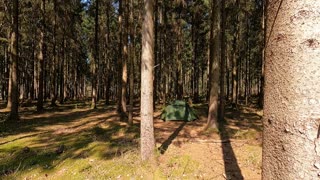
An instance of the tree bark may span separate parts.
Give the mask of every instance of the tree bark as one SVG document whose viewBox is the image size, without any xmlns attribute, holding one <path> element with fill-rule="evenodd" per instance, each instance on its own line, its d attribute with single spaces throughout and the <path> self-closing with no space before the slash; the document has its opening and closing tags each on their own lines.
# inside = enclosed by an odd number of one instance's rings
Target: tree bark
<svg viewBox="0 0 320 180">
<path fill-rule="evenodd" d="M 56 28 L 57 14 L 57 4 L 56 0 L 53 1 L 54 11 L 53 29 L 53 63 L 52 68 L 53 75 L 51 85 L 51 106 L 58 106 L 56 105 L 57 95 L 57 61 L 58 63 L 57 59 L 56 46 L 57 46 L 56 37 L 57 36 L 56 33 L 57 26 Z"/>
<path fill-rule="evenodd" d="M 15 58 L 12 51 L 12 47 L 15 46 L 12 44 L 16 42 L 14 42 L 15 40 L 13 36 L 12 38 L 12 35 L 14 31 L 13 31 L 9 33 L 10 42 L 9 49 L 9 55 L 10 53 L 9 62 L 8 73 L 9 77 L 8 82 L 8 98 L 7 105 L 6 109 L 11 110 L 12 106 L 12 76 L 13 66 L 12 62 L 13 64 L 13 59 Z"/>
<path fill-rule="evenodd" d="M 13 3 L 12 25 L 12 29 L 10 37 L 11 39 L 10 46 L 10 58 L 11 62 L 10 66 L 11 66 L 10 70 L 10 74 L 11 84 L 9 79 L 9 94 L 11 91 L 11 95 L 12 96 L 8 97 L 8 105 L 10 100 L 11 101 L 10 112 L 8 117 L 8 121 L 17 121 L 19 118 L 18 112 L 19 102 L 18 80 L 18 70 L 19 50 L 19 2 L 18 0 L 14 0 Z"/>
<path fill-rule="evenodd" d="M 119 27 L 118 38 L 119 43 L 118 50 L 118 70 L 119 68 L 118 75 L 118 103 L 117 110 L 121 117 L 122 119 L 125 115 L 126 111 L 126 105 L 125 88 L 123 80 L 126 77 L 124 77 L 126 70 L 126 64 L 124 67 L 124 57 L 123 48 L 124 50 L 123 43 L 123 0 L 119 0 L 119 12 L 118 23 Z"/>
<path fill-rule="evenodd" d="M 265 72 L 266 81 L 264 101 L 263 140 L 263 156 L 262 175 L 263 179 L 319 179 L 320 167 L 320 149 L 319 128 L 320 110 L 319 112 L 320 94 L 320 85 L 314 81 L 320 79 L 319 68 L 320 70 L 320 35 L 319 31 L 320 27 L 320 18 L 319 13 L 320 5 L 320 1 L 316 0 L 303 1 L 289 0 L 284 1 L 270 0 L 268 8 Z"/>
<path fill-rule="evenodd" d="M 230 55 L 229 46 L 230 45 L 226 44 L 226 60 L 225 64 L 226 78 L 226 100 L 225 100 L 226 102 L 229 101 L 230 97 L 229 99 L 230 95 Z"/>
<path fill-rule="evenodd" d="M 134 19 L 133 13 L 134 11 L 133 4 L 133 0 L 130 0 L 130 24 L 129 22 L 130 30 L 130 64 L 130 68 L 129 87 L 129 103 L 130 107 L 128 115 L 128 122 L 131 126 L 133 123 L 133 109 L 134 91 L 134 71 L 135 53 L 135 39 L 134 23 L 133 25 Z"/>
<path fill-rule="evenodd" d="M 264 98 L 264 89 L 265 79 L 264 72 L 265 66 L 265 55 L 266 37 L 266 33 L 267 27 L 266 29 L 267 12 L 268 1 L 264 1 L 263 6 L 262 24 L 263 36 L 263 47 L 262 51 L 261 68 L 260 85 L 259 96 L 259 104 L 260 108 L 263 108 Z"/>
<path fill-rule="evenodd" d="M 60 64 L 60 104 L 63 104 L 65 99 L 65 94 L 64 96 L 65 88 L 65 81 L 66 83 L 65 76 L 66 71 L 65 68 L 65 60 L 66 62 L 65 56 L 65 52 L 66 54 L 64 47 L 65 49 L 65 32 L 64 32 L 62 40 L 61 58 L 60 58 L 61 60 L 59 66 Z"/>
<path fill-rule="evenodd" d="M 158 8 L 158 0 L 155 0 L 154 15 L 155 21 L 154 29 L 155 27 L 154 34 L 155 43 L 154 46 L 154 62 L 157 66 L 158 62 L 158 48 L 159 50 L 158 43 L 158 21 L 159 17 Z M 153 105 L 155 109 L 156 105 L 158 97 L 158 90 L 157 92 L 158 86 L 158 80 L 160 76 L 159 75 L 158 71 L 159 67 L 158 67 L 154 69 L 155 73 L 155 77 L 153 83 L 154 88 L 153 99 L 154 97 L 153 104 Z"/>
<path fill-rule="evenodd" d="M 179 1 L 177 1 L 173 3 L 178 12 L 177 12 L 173 14 L 174 24 L 174 31 L 176 38 L 175 47 L 174 58 L 176 62 L 175 66 L 176 66 L 175 80 L 175 84 L 176 94 L 177 99 L 183 99 L 183 91 L 184 93 L 183 86 L 183 81 L 182 62 L 182 46 L 181 48 L 182 40 L 182 34 L 181 19 L 182 3 Z"/>
<path fill-rule="evenodd" d="M 250 60 L 250 45 L 249 47 L 250 28 L 249 21 L 248 12 L 245 13 L 246 29 L 246 41 L 245 60 L 244 64 L 245 68 L 245 78 L 244 82 L 245 86 L 244 85 L 245 91 L 244 95 L 245 97 L 245 105 L 248 105 L 249 98 L 250 84 L 249 86 L 250 82 L 249 80 L 250 72 L 249 62 Z M 247 3 L 245 0 L 245 7 L 247 7 Z"/>
<path fill-rule="evenodd" d="M 198 60 L 199 56 L 198 49 L 199 49 L 198 44 L 198 38 L 197 38 L 199 26 L 198 13 L 198 11 L 196 11 L 192 18 L 193 23 L 192 28 L 192 33 L 193 51 L 193 59 L 192 57 L 193 68 L 192 81 L 193 81 L 192 85 L 193 99 L 194 103 L 200 102 L 199 101 L 199 72 L 199 68 L 198 64 L 199 64 Z"/>
<path fill-rule="evenodd" d="M 7 100 L 7 94 L 8 82 L 7 78 L 8 80 L 8 72 L 7 74 L 8 70 L 8 58 L 7 53 L 8 55 L 7 45 L 4 45 L 3 51 L 4 57 L 2 73 L 2 83 L 1 94 L 2 100 Z"/>
<path fill-rule="evenodd" d="M 233 44 L 232 61 L 232 106 L 235 107 L 236 107 L 238 101 L 237 100 L 238 96 L 237 92 L 238 88 L 238 54 L 237 52 L 239 48 L 238 42 L 239 32 L 239 17 L 240 15 L 238 14 L 236 19 L 237 19 L 234 25 L 235 27 L 235 33 L 233 39 Z M 236 3 L 237 8 L 239 8 L 240 4 L 239 0 L 237 0 Z"/>
<path fill-rule="evenodd" d="M 153 16 L 154 16 L 153 10 L 154 2 L 153 0 L 144 0 L 144 19 L 142 29 L 142 47 L 141 70 L 141 156 L 142 160 L 148 160 L 153 158 L 154 156 L 155 140 L 154 136 L 153 113 L 153 87 L 154 57 L 154 20 Z"/>
<path fill-rule="evenodd" d="M 207 123 L 207 128 L 217 128 L 218 126 L 218 104 L 219 100 L 218 96 L 219 86 L 219 64 L 221 56 L 220 55 L 220 42 L 221 44 L 220 37 L 220 15 L 221 11 L 220 10 L 221 4 L 220 0 L 213 0 L 212 3 L 211 27 L 210 38 L 210 49 L 209 76 L 209 103 L 208 105 L 209 107 Z"/>
<path fill-rule="evenodd" d="M 96 109 L 97 107 L 97 70 L 97 64 L 99 64 L 99 42 L 98 37 L 99 29 L 99 0 L 96 0 L 95 15 L 95 44 L 94 55 L 92 64 L 93 68 L 92 69 L 92 98 L 91 107 L 92 109 Z"/>
<path fill-rule="evenodd" d="M 105 39 L 106 43 L 105 47 L 106 53 L 106 58 L 105 56 L 107 63 L 107 73 L 105 81 L 106 82 L 105 87 L 106 87 L 105 94 L 105 105 L 109 105 L 110 98 L 110 94 L 111 76 L 112 76 L 110 72 L 111 68 L 111 62 L 110 64 L 111 58 L 109 58 L 110 54 L 111 45 L 110 47 L 109 44 L 111 44 L 110 35 L 110 7 L 109 2 L 106 9 L 107 29 L 107 31 L 105 35 Z"/>
<path fill-rule="evenodd" d="M 226 45 L 225 28 L 226 20 L 225 5 L 225 1 L 221 1 L 221 52 L 220 71 L 221 71 L 220 78 L 220 92 L 219 115 L 219 119 L 220 121 L 224 121 L 225 103 L 225 71 L 226 53 Z"/>
<path fill-rule="evenodd" d="M 123 49 L 122 68 L 122 72 L 121 91 L 121 106 L 122 110 L 121 110 L 123 118 L 125 115 L 126 117 L 127 107 L 127 97 L 126 99 L 127 94 L 127 90 L 128 72 L 127 66 L 128 56 L 128 12 L 127 10 L 128 0 L 123 0 L 124 2 L 125 21 L 124 23 L 125 25 L 123 29 L 123 39 L 122 37 L 123 43 Z"/>
<path fill-rule="evenodd" d="M 42 17 L 40 31 L 39 51 L 38 58 L 40 64 L 39 75 L 39 91 L 37 105 L 37 111 L 39 112 L 43 110 L 44 92 L 44 76 L 45 52 L 45 30 L 45 0 L 42 0 L 41 3 L 41 13 Z"/>
</svg>

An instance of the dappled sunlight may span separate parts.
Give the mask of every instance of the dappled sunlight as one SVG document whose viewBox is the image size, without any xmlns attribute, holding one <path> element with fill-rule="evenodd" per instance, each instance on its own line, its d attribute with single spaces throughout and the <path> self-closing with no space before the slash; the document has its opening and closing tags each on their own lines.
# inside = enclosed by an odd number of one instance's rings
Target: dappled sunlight
<svg viewBox="0 0 320 180">
<path fill-rule="evenodd" d="M 256 175 L 260 173 L 261 157 L 261 139 L 255 137 L 260 137 L 261 129 L 261 117 L 255 113 L 255 109 L 242 108 L 240 116 L 234 116 L 237 112 L 231 109 L 227 110 L 226 115 L 225 133 L 228 133 L 230 139 L 226 141 L 225 136 L 220 136 L 218 131 L 204 131 L 207 118 L 207 108 L 205 104 L 194 106 L 194 110 L 200 119 L 191 122 L 177 121 L 164 121 L 159 119 L 162 108 L 158 107 L 154 115 L 155 137 L 159 155 L 157 157 L 158 166 L 154 167 L 140 161 L 139 148 L 140 138 L 140 116 L 134 116 L 134 123 L 131 127 L 125 122 L 120 120 L 114 107 L 106 107 L 100 104 L 96 110 L 92 110 L 86 107 L 80 108 L 70 108 L 75 106 L 70 103 L 65 109 L 58 108 L 41 113 L 30 113 L 26 111 L 21 113 L 21 128 L 13 129 L 9 127 L 3 129 L 0 144 L 0 164 L 1 174 L 10 177 L 28 177 L 37 179 L 47 176 L 56 179 L 74 177 L 78 178 L 104 176 L 116 178 L 120 177 L 180 177 L 181 173 L 188 177 L 203 178 L 220 178 L 227 177 L 229 172 L 233 173 L 234 169 L 224 169 L 223 148 L 227 141 L 237 160 L 238 165 L 244 177 L 257 177 L 248 175 L 253 167 Z M 153 168 L 154 174 L 150 174 L 146 168 Z M 134 108 L 134 115 L 139 114 L 139 108 Z M 231 158 L 227 161 L 235 162 Z"/>
<path fill-rule="evenodd" d="M 195 110 L 199 115 L 199 119 L 191 122 L 175 121 L 164 122 L 158 119 L 155 120 L 155 130 L 157 142 L 157 146 L 162 156 L 159 157 L 161 162 L 165 163 L 168 167 L 169 158 L 177 156 L 188 155 L 193 160 L 197 162 L 201 162 L 199 166 L 200 172 L 194 172 L 195 177 L 199 178 L 218 179 L 223 179 L 227 178 L 236 179 L 251 178 L 255 179 L 260 177 L 261 171 L 261 130 L 262 130 L 261 117 L 254 112 L 258 111 L 254 109 L 247 110 L 244 106 L 239 112 L 228 108 L 226 112 L 227 116 L 225 119 L 227 123 L 223 125 L 223 129 L 208 131 L 204 131 L 207 119 L 207 108 L 205 104 L 194 106 Z M 241 119 L 236 117 L 237 113 L 241 114 Z"/>
<path fill-rule="evenodd" d="M 87 109 L 79 109 L 60 112 L 51 112 L 32 115 L 28 114 L 24 116 L 22 112 L 21 115 L 24 124 L 28 120 L 28 126 L 23 127 L 23 130 L 16 129 L 16 130 L 9 133 L 4 132 L 4 136 L 0 143 L 2 144 L 0 149 L 1 155 L 1 169 L 6 169 L 10 167 L 15 167 L 22 162 L 24 167 L 33 167 L 34 165 L 43 166 L 42 169 L 51 169 L 57 166 L 65 160 L 72 158 L 77 158 L 81 152 L 87 152 L 88 156 L 97 156 L 98 152 L 100 158 L 105 158 L 102 149 L 108 150 L 111 147 L 123 143 L 128 143 L 124 140 L 125 134 L 131 130 L 122 123 L 116 123 L 106 124 L 107 121 L 114 120 L 117 115 L 113 112 L 105 113 L 109 111 L 105 108 L 94 111 Z M 115 156 L 119 150 L 115 150 L 109 158 L 111 158 Z M 102 144 L 92 145 L 100 141 L 109 143 L 101 145 Z M 62 154 L 57 153 L 58 147 L 64 147 L 61 151 Z M 102 130 L 96 130 L 100 125 Z M 13 156 L 6 156 L 9 152 Z M 136 138 L 136 135 L 132 135 L 131 138 Z M 112 131 L 107 131 L 109 127 Z M 37 162 L 32 162 L 34 158 Z M 27 148 L 26 152 L 22 151 Z"/>
</svg>

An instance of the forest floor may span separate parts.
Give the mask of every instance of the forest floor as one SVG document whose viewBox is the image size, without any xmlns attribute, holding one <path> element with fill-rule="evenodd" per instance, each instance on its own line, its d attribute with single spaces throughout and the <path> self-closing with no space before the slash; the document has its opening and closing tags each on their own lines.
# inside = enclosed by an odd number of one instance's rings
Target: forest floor
<svg viewBox="0 0 320 180">
<path fill-rule="evenodd" d="M 120 120 L 116 112 L 115 106 L 105 106 L 101 103 L 96 110 L 91 110 L 89 102 L 69 102 L 54 108 L 47 106 L 45 111 L 37 114 L 35 106 L 22 107 L 20 111 L 20 121 L 16 124 L 7 124 L 2 121 L 8 113 L 0 109 L 0 179 L 237 179 L 261 179 L 261 162 L 262 156 L 261 140 L 262 126 L 261 121 L 262 111 L 253 106 L 239 106 L 237 110 L 227 107 L 225 117 L 226 123 L 222 124 L 218 130 L 204 131 L 207 115 L 206 104 L 195 104 L 194 108 L 200 118 L 192 122 L 173 121 L 165 122 L 159 119 L 162 107 L 157 107 L 155 114 L 155 134 L 157 149 L 155 163 L 147 163 L 139 161 L 139 107 L 135 107 L 134 126 L 129 126 Z M 5 106 L 0 103 L 0 107 Z"/>
</svg>

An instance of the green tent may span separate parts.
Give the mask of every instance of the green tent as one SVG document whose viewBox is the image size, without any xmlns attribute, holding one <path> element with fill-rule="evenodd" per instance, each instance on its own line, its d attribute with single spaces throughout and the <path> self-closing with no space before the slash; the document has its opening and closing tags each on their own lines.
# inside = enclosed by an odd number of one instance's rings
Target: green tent
<svg viewBox="0 0 320 180">
<path fill-rule="evenodd" d="M 177 120 L 192 121 L 198 119 L 197 116 L 192 109 L 185 101 L 177 100 L 176 101 L 165 107 L 165 108 L 161 114 L 160 117 L 161 119 L 166 121 L 169 120 Z"/>
</svg>

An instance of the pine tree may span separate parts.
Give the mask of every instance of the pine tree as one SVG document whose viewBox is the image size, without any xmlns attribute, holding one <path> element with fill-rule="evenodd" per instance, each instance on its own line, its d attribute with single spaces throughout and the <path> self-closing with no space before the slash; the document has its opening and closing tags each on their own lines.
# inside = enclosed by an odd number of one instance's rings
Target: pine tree
<svg viewBox="0 0 320 180">
<path fill-rule="evenodd" d="M 207 128 L 217 128 L 218 126 L 218 104 L 219 100 L 218 96 L 219 86 L 219 77 L 220 73 L 219 68 L 219 64 L 221 56 L 220 55 L 220 30 L 221 32 L 220 25 L 220 16 L 221 10 L 220 12 L 221 2 L 218 0 L 212 0 L 212 7 L 211 12 L 212 10 L 211 21 L 210 43 L 210 52 L 209 73 L 209 101 L 208 105 L 209 107 L 207 124 Z"/>
<path fill-rule="evenodd" d="M 319 110 L 320 86 L 316 82 L 320 77 L 319 71 L 320 67 L 319 35 L 320 23 L 320 18 L 318 10 L 320 9 L 320 0 L 301 1 L 289 0 L 285 1 L 269 0 L 267 23 L 266 59 L 265 64 L 265 86 L 263 132 L 263 152 L 262 179 L 319 179 L 320 160 L 319 157 L 320 150 L 319 127 Z"/>
<path fill-rule="evenodd" d="M 17 121 L 19 118 L 18 112 L 19 102 L 18 80 L 18 70 L 19 50 L 19 2 L 18 0 L 14 0 L 12 4 L 13 4 L 12 22 L 11 27 L 11 31 L 10 38 L 11 36 L 10 43 L 10 62 L 11 60 L 10 69 L 10 76 L 9 87 L 11 95 L 8 96 L 8 104 L 11 104 L 10 109 L 10 113 L 8 117 L 9 122 L 10 121 Z"/>
<path fill-rule="evenodd" d="M 153 156 L 155 145 L 154 133 L 153 118 L 153 95 L 154 59 L 154 21 L 153 19 L 154 15 L 153 11 L 154 1 L 152 0 L 144 0 L 144 19 L 142 29 L 142 48 L 141 71 L 141 154 L 142 160 L 147 160 L 153 158 Z"/>
</svg>

